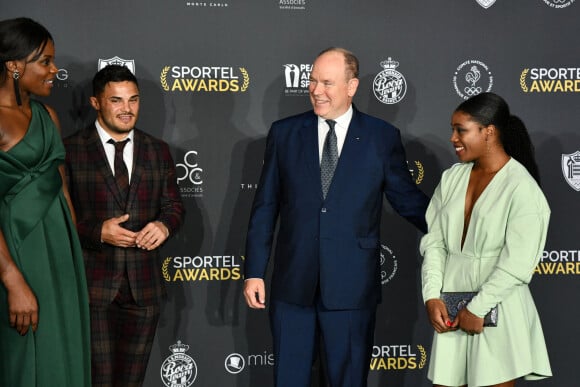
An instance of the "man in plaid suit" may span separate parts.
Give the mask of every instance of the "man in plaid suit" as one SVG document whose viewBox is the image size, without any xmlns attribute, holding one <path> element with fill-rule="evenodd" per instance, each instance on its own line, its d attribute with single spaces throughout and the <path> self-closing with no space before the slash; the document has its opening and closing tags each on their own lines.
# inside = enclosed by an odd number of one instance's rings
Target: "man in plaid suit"
<svg viewBox="0 0 580 387">
<path fill-rule="evenodd" d="M 89 101 L 98 114 L 95 124 L 65 139 L 67 172 L 71 196 L 76 212 L 77 226 L 83 249 L 90 297 L 93 386 L 142 386 L 160 312 L 160 301 L 165 295 L 160 267 L 159 248 L 167 238 L 174 234 L 183 221 L 184 209 L 177 186 L 175 166 L 166 143 L 135 128 L 139 110 L 139 90 L 136 78 L 125 66 L 111 65 L 99 71 L 93 79 L 93 95 Z"/>
</svg>

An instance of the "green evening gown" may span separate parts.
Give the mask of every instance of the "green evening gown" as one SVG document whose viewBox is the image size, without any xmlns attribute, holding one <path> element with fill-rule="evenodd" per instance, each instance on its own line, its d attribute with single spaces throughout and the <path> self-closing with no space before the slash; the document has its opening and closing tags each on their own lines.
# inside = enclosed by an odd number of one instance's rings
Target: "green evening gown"
<svg viewBox="0 0 580 387">
<path fill-rule="evenodd" d="M 57 167 L 64 162 L 65 150 L 58 132 L 48 113 L 40 103 L 31 100 L 32 117 L 27 133 L 19 143 L 6 152 L 0 151 L 0 224 L 12 257 L 37 297 L 39 308 L 39 322 L 37 331 L 33 333 L 31 329 L 25 336 L 20 336 L 16 330 L 9 325 L 6 289 L 0 284 L 0 387 L 77 387 L 90 386 L 90 339 L 88 303 L 88 296 L 81 248 L 62 189 L 62 180 Z"/>
</svg>

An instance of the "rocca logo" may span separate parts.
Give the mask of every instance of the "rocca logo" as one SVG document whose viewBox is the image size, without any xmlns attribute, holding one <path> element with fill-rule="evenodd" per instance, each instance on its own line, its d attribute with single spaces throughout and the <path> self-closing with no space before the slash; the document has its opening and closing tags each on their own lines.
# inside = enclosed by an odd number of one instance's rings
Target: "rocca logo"
<svg viewBox="0 0 580 387">
<path fill-rule="evenodd" d="M 380 256 L 381 282 L 384 286 L 393 279 L 397 272 L 398 268 L 398 262 L 396 257 L 392 250 L 387 245 L 381 244 Z"/>
<path fill-rule="evenodd" d="M 549 250 L 547 251 L 543 251 L 540 261 L 535 270 L 535 274 L 542 275 L 580 275 L 580 250 Z"/>
<path fill-rule="evenodd" d="M 561 9 L 561 8 L 565 8 L 571 5 L 576 0 L 543 0 L 545 4 L 552 8 Z"/>
<path fill-rule="evenodd" d="M 177 181 L 180 191 L 182 197 L 199 197 L 203 196 L 203 180 L 202 176 L 203 170 L 199 165 L 197 160 L 198 152 L 194 150 L 190 150 L 184 155 L 182 163 L 177 163 L 176 165 Z"/>
<path fill-rule="evenodd" d="M 380 346 L 374 345 L 372 352 L 372 356 L 370 364 L 370 371 L 377 371 L 402 370 L 415 370 L 424 368 L 427 361 L 427 354 L 425 348 L 421 345 L 384 345 Z"/>
<path fill-rule="evenodd" d="M 397 103 L 403 99 L 407 90 L 407 86 L 405 78 L 402 74 L 395 69 L 399 66 L 399 62 L 392 60 L 390 56 L 388 60 L 380 62 L 380 65 L 385 69 L 377 74 L 373 82 L 373 89 L 375 97 L 381 102 L 385 104 L 393 104 Z"/>
<path fill-rule="evenodd" d="M 571 93 L 580 92 L 580 68 L 574 67 L 562 67 L 560 68 L 524 68 L 520 75 L 520 88 L 526 93 Z"/>
<path fill-rule="evenodd" d="M 134 75 L 135 73 L 135 62 L 136 61 L 132 60 L 123 59 L 117 56 L 107 59 L 99 59 L 98 62 L 98 70 L 100 70 L 105 67 L 109 65 L 118 65 L 127 67 Z"/>
<path fill-rule="evenodd" d="M 189 350 L 189 345 L 183 344 L 179 340 L 177 343 L 168 347 L 173 354 L 166 358 L 161 367 L 161 379 L 164 385 L 168 387 L 189 387 L 194 383 L 197 375 L 197 367 L 195 361 L 190 356 L 185 353 Z"/>
<path fill-rule="evenodd" d="M 174 92 L 246 92 L 250 83 L 250 77 L 248 71 L 243 67 L 207 66 L 164 66 L 160 74 L 160 82 L 163 90 Z"/>
<path fill-rule="evenodd" d="M 241 268 L 241 264 L 245 256 L 223 255 L 220 256 L 216 255 L 208 256 L 184 256 L 166 257 L 163 262 L 162 267 L 162 275 L 166 282 L 194 282 L 217 281 L 239 281 L 242 277 Z"/>
<path fill-rule="evenodd" d="M 467 99 L 484 91 L 488 92 L 491 91 L 493 84 L 493 77 L 486 64 L 478 60 L 471 59 L 464 62 L 457 67 L 453 77 L 453 85 L 458 95 L 464 99 Z"/>
<path fill-rule="evenodd" d="M 561 162 L 562 172 L 565 179 L 568 184 L 576 191 L 580 191 L 580 151 L 577 151 L 571 154 L 562 154 Z"/>
<path fill-rule="evenodd" d="M 308 95 L 309 79 L 312 68 L 312 64 L 286 64 L 284 65 L 285 91 L 286 96 L 301 96 Z"/>
</svg>

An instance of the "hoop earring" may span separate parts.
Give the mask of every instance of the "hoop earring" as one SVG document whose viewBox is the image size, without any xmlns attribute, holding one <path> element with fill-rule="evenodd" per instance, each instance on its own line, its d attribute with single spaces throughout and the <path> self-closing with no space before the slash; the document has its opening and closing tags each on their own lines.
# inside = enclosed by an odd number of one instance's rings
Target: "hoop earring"
<svg viewBox="0 0 580 387">
<path fill-rule="evenodd" d="M 20 72 L 17 70 L 15 70 L 12 75 L 14 85 L 14 89 L 16 101 L 18 106 L 22 105 L 21 97 L 19 87 Z"/>
</svg>

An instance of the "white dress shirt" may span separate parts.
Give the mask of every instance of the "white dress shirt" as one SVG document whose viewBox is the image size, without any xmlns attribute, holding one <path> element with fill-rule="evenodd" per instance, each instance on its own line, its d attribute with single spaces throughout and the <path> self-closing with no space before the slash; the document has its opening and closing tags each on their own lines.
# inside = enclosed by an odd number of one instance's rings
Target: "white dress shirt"
<svg viewBox="0 0 580 387">
<path fill-rule="evenodd" d="M 350 122 L 352 118 L 353 112 L 352 104 L 347 111 L 341 116 L 333 120 L 336 121 L 335 127 L 335 131 L 337 138 L 337 142 L 338 154 L 340 158 L 340 156 L 345 140 Z M 318 131 L 319 153 L 319 161 L 321 161 L 324 144 L 327 134 L 330 129 L 328 124 L 325 119 L 319 116 L 318 119 Z"/>
<path fill-rule="evenodd" d="M 107 142 L 112 138 L 102 127 L 96 119 L 95 125 L 105 151 L 108 163 L 114 176 L 115 170 L 114 165 L 115 151 L 115 145 Z M 134 136 L 134 132 L 132 129 L 125 138 L 129 139 L 128 143 L 125 146 L 123 152 L 123 159 L 126 165 L 128 171 L 129 181 L 131 181 L 133 161 L 134 141 L 133 143 Z"/>
</svg>

